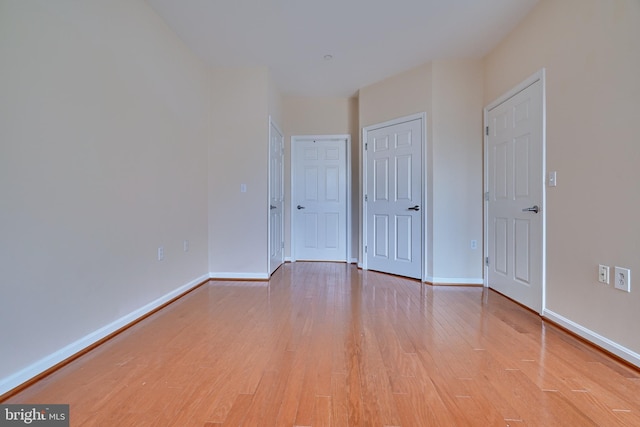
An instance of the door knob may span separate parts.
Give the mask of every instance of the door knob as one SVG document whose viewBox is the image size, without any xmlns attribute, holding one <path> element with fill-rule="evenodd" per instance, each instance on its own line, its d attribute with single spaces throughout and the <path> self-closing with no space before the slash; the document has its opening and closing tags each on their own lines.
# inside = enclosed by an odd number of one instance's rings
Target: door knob
<svg viewBox="0 0 640 427">
<path fill-rule="evenodd" d="M 415 206 L 408 208 L 408 210 L 419 211 L 420 209 L 419 205 L 415 205 Z"/>
<path fill-rule="evenodd" d="M 305 207 L 300 205 L 297 205 L 297 208 L 298 210 L 305 209 Z"/>
<path fill-rule="evenodd" d="M 538 205 L 534 205 L 534 206 L 527 208 L 522 209 L 523 212 L 533 212 L 537 214 L 539 212 L 539 208 Z"/>
<path fill-rule="evenodd" d="M 276 206 L 272 205 L 270 205 L 270 209 L 272 210 L 278 208 Z"/>
</svg>

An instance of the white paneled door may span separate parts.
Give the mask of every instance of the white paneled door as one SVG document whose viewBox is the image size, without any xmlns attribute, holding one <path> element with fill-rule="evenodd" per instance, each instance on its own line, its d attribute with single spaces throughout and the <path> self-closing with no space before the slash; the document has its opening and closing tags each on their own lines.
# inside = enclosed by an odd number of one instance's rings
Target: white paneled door
<svg viewBox="0 0 640 427">
<path fill-rule="evenodd" d="M 487 283 L 492 288 L 537 312 L 542 313 L 543 297 L 543 213 L 544 206 L 543 149 L 543 96 L 542 81 L 538 80 L 487 111 L 487 163 L 488 197 L 487 206 Z"/>
<path fill-rule="evenodd" d="M 422 163 L 423 119 L 417 119 L 376 127 L 367 127 L 365 145 L 366 169 L 365 205 L 366 231 L 365 252 L 366 268 L 398 275 L 420 279 L 422 275 L 422 215 L 423 211 L 422 194 Z"/>
<path fill-rule="evenodd" d="M 269 269 L 271 275 L 284 261 L 284 164 L 283 160 L 284 152 L 284 142 L 282 134 L 274 123 L 270 122 L 269 182 Z"/>
<path fill-rule="evenodd" d="M 346 139 L 310 139 L 296 141 L 292 149 L 293 153 L 292 193 L 293 231 L 294 229 L 292 259 L 297 260 L 330 261 L 347 261 L 347 238 L 346 234 L 347 212 L 347 174 L 346 153 L 347 143 Z"/>
</svg>

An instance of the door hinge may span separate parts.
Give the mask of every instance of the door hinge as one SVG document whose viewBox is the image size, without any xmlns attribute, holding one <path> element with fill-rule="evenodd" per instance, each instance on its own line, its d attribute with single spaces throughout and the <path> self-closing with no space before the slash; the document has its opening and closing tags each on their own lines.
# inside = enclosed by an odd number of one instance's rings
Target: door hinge
<svg viewBox="0 0 640 427">
<path fill-rule="evenodd" d="M 485 257 L 485 265 L 488 266 L 489 266 L 489 257 Z"/>
<path fill-rule="evenodd" d="M 368 202 L 368 195 L 365 195 L 364 198 L 365 202 Z"/>
<path fill-rule="evenodd" d="M 365 151 L 369 150 L 368 149 L 368 143 L 365 143 L 364 146 Z"/>
<path fill-rule="evenodd" d="M 485 129 L 486 136 L 489 136 L 489 128 L 487 125 Z"/>
<path fill-rule="evenodd" d="M 283 241 L 281 244 L 281 248 L 284 249 L 285 247 L 285 245 Z"/>
<path fill-rule="evenodd" d="M 367 252 L 367 247 L 365 244 L 364 251 L 366 254 Z"/>
<path fill-rule="evenodd" d="M 487 201 L 491 200 L 490 199 L 490 197 L 489 192 L 485 192 L 484 196 L 484 200 Z"/>
</svg>

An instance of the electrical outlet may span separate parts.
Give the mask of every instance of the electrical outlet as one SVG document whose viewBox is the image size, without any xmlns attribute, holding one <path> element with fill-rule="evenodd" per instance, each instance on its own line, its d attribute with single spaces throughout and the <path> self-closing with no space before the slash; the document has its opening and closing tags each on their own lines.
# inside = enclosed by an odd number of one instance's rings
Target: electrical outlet
<svg viewBox="0 0 640 427">
<path fill-rule="evenodd" d="M 164 248 L 165 247 L 162 246 L 158 247 L 157 254 L 158 261 L 162 261 L 164 258 Z"/>
<path fill-rule="evenodd" d="M 471 240 L 471 245 L 470 243 L 471 249 L 477 249 L 478 245 L 478 244 L 477 240 Z"/>
<path fill-rule="evenodd" d="M 188 252 L 189 250 L 189 240 L 184 240 L 183 243 L 183 250 L 184 252 Z"/>
<path fill-rule="evenodd" d="M 599 282 L 603 283 L 604 284 L 609 284 L 610 282 L 609 275 L 610 271 L 610 267 L 605 265 L 599 265 L 599 269 L 598 278 Z"/>
<path fill-rule="evenodd" d="M 630 269 L 618 267 L 616 265 L 615 269 L 614 284 L 615 288 L 623 291 L 630 292 Z"/>
</svg>

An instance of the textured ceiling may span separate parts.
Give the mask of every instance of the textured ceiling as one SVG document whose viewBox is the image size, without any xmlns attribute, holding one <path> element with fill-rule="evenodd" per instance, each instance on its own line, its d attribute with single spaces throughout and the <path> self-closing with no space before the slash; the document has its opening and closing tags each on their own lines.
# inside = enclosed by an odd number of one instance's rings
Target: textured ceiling
<svg viewBox="0 0 640 427">
<path fill-rule="evenodd" d="M 213 66 L 267 66 L 280 90 L 286 94 L 308 96 L 351 96 L 360 88 L 431 60 L 481 57 L 488 53 L 531 9 L 538 0 L 255 0 L 146 0 L 188 46 L 207 63 Z M 324 60 L 325 55 L 332 55 L 332 60 Z"/>
</svg>

